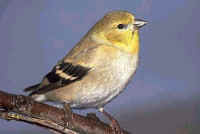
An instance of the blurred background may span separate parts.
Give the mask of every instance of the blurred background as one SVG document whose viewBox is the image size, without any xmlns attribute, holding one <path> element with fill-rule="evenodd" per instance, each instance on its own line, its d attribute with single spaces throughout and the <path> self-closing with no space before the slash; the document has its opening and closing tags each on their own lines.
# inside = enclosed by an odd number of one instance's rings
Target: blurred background
<svg viewBox="0 0 200 134">
<path fill-rule="evenodd" d="M 129 0 L 103 0 L 99 1 L 95 0 L 73 1 L 61 0 L 57 1 L 53 0 L 0 0 L 0 89 L 12 93 L 23 94 L 22 89 L 40 81 L 43 75 L 47 73 L 57 61 L 65 55 L 81 38 L 91 27 L 98 20 L 108 11 L 119 9 L 126 10 L 135 13 L 137 18 L 142 18 L 149 21 L 149 24 L 142 28 L 141 33 L 141 41 L 140 64 L 139 68 L 134 78 L 125 91 L 105 107 L 107 111 L 113 114 L 118 120 L 122 127 L 135 134 L 200 134 L 200 61 L 200 21 L 199 17 L 200 9 L 200 0 Z M 24 123 L 12 121 L 8 122 L 0 119 L 0 133 L 28 134 L 51 134 L 46 129 Z M 87 111 L 74 111 L 84 115 Z M 100 113 L 98 116 L 106 121 Z M 95 110 L 88 110 L 95 112 Z"/>
</svg>

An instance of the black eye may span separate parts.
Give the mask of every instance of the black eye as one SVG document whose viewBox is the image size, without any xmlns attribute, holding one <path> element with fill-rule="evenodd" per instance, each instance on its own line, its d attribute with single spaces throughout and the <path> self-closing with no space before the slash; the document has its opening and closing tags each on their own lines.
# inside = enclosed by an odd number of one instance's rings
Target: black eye
<svg viewBox="0 0 200 134">
<path fill-rule="evenodd" d="M 118 29 L 122 29 L 126 26 L 124 24 L 120 24 L 116 27 L 118 27 Z"/>
</svg>

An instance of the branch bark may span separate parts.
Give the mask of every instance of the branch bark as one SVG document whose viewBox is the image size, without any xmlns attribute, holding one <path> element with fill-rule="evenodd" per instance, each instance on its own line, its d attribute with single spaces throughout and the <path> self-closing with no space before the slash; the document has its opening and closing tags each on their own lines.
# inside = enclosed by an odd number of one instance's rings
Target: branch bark
<svg viewBox="0 0 200 134">
<path fill-rule="evenodd" d="M 79 115 L 75 113 L 72 113 L 72 120 L 68 121 L 68 125 L 66 127 L 64 120 L 64 110 L 56 107 L 41 103 L 35 101 L 29 97 L 21 95 L 17 95 L 8 93 L 1 91 L 0 92 L 0 118 L 7 120 L 16 120 L 38 125 L 52 130 L 60 133 L 69 134 L 79 134 L 77 133 L 84 134 L 110 134 L 114 133 L 111 127 L 107 124 L 101 121 L 97 118 L 95 114 L 89 114 L 86 116 Z M 130 134 L 126 131 L 123 131 L 124 134 Z"/>
</svg>

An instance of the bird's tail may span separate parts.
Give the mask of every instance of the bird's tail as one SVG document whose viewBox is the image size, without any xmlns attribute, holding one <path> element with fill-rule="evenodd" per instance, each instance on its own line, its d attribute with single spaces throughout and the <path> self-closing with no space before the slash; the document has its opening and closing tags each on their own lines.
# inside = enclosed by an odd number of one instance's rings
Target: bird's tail
<svg viewBox="0 0 200 134">
<path fill-rule="evenodd" d="M 24 92 L 29 92 L 29 96 L 31 96 L 31 99 L 32 97 L 35 101 L 42 102 L 46 100 L 46 96 L 42 94 L 34 94 L 38 92 L 37 91 L 40 87 L 40 83 L 38 84 L 36 84 L 31 86 L 24 89 Z"/>
<path fill-rule="evenodd" d="M 24 92 L 30 92 L 36 90 L 37 90 L 40 85 L 40 84 L 41 83 L 37 84 L 31 86 L 24 89 Z"/>
</svg>

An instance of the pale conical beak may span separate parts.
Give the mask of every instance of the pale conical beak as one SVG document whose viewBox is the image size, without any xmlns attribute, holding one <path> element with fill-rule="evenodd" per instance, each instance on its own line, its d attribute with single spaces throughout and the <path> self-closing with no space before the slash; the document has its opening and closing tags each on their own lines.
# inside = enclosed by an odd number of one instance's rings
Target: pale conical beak
<svg viewBox="0 0 200 134">
<path fill-rule="evenodd" d="M 138 28 L 140 28 L 147 24 L 148 22 L 141 19 L 135 19 L 135 21 L 134 25 Z"/>
</svg>

